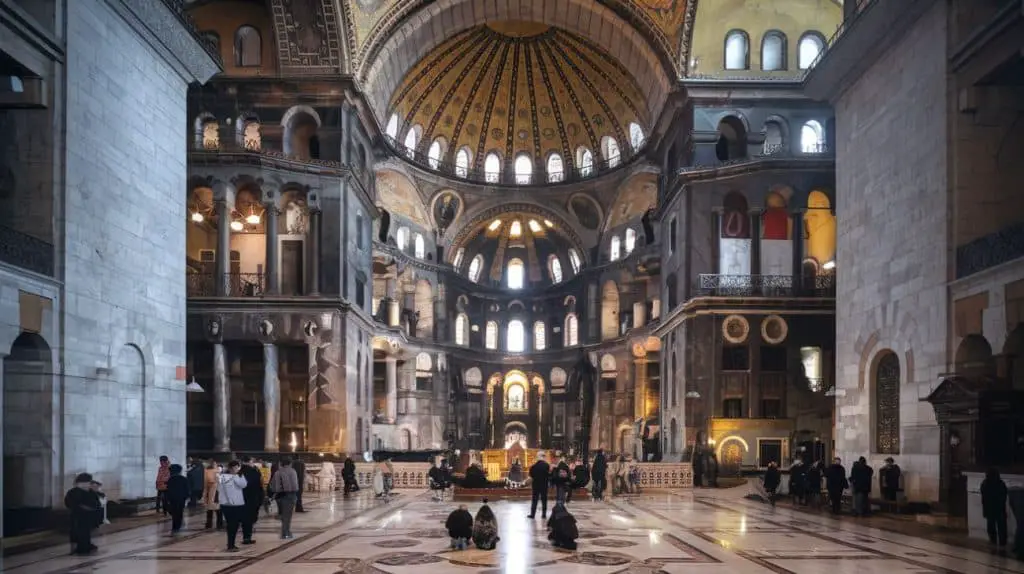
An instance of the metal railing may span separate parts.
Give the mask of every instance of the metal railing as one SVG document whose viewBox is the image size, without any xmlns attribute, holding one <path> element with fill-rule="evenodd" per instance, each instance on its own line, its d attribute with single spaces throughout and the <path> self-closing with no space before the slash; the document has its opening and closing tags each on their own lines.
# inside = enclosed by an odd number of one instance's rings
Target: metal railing
<svg viewBox="0 0 1024 574">
<path fill-rule="evenodd" d="M 34 272 L 53 277 L 55 260 L 54 246 L 50 243 L 7 227 L 0 226 L 0 261 Z"/>
<path fill-rule="evenodd" d="M 745 296 L 768 297 L 835 297 L 835 275 L 804 276 L 795 278 L 791 275 L 743 275 L 699 274 L 698 294 L 705 296 Z"/>
<path fill-rule="evenodd" d="M 229 273 L 224 276 L 226 288 L 226 297 L 256 297 L 263 296 L 265 291 L 265 275 L 257 273 Z M 190 297 L 217 297 L 217 273 L 191 273 L 186 275 L 186 294 Z"/>
<path fill-rule="evenodd" d="M 426 170 L 469 182 L 491 185 L 537 185 L 576 182 L 586 180 L 627 165 L 643 154 L 644 146 L 628 157 L 621 150 L 619 155 L 606 159 L 601 159 L 595 155 L 591 163 L 574 169 L 563 169 L 545 173 L 544 166 L 532 165 L 532 171 L 528 174 L 514 174 L 514 162 L 503 162 L 501 169 L 497 172 L 485 169 L 476 169 L 473 165 L 463 166 L 437 158 L 431 157 L 419 149 L 411 149 L 393 137 L 385 135 L 384 142 L 396 156 L 404 159 Z M 568 158 L 562 158 L 564 162 L 568 162 Z"/>
<path fill-rule="evenodd" d="M 956 258 L 956 275 L 957 279 L 969 276 L 995 266 L 1020 258 L 1024 256 L 1024 223 L 1016 223 L 957 247 Z"/>
<path fill-rule="evenodd" d="M 214 58 L 218 63 L 223 64 L 219 49 L 218 43 L 207 37 L 201 34 L 195 21 L 187 11 L 187 3 L 183 0 L 161 0 L 166 7 L 173 13 L 210 56 Z"/>
<path fill-rule="evenodd" d="M 811 73 L 826 56 L 832 48 L 845 34 L 849 30 L 860 21 L 864 13 L 877 4 L 877 0 L 847 0 L 856 4 L 851 14 L 845 17 L 830 37 L 827 39 L 824 47 L 804 72 L 804 77 Z"/>
</svg>

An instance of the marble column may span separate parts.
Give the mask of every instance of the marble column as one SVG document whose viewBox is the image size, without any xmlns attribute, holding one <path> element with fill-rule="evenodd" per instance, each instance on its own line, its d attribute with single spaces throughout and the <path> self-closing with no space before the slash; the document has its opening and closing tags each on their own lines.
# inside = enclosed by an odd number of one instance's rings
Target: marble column
<svg viewBox="0 0 1024 574">
<path fill-rule="evenodd" d="M 320 251 L 320 226 L 321 210 L 312 210 L 309 215 L 309 226 L 307 232 L 307 238 L 309 245 L 307 250 L 308 258 L 307 268 L 308 276 L 308 283 L 306 292 L 311 295 L 320 295 L 320 266 L 321 262 Z"/>
<path fill-rule="evenodd" d="M 281 399 L 280 392 L 280 382 L 278 376 L 279 362 L 277 345 L 273 344 L 263 344 L 264 363 L 263 392 L 265 421 L 264 448 L 265 452 L 275 452 L 279 451 L 280 403 Z"/>
<path fill-rule="evenodd" d="M 268 203 L 264 216 L 266 246 L 265 251 L 265 268 L 266 278 L 265 293 L 275 295 L 280 293 L 280 277 L 278 261 L 279 257 L 278 224 L 278 211 L 275 205 Z"/>
<path fill-rule="evenodd" d="M 218 217 L 217 240 L 217 249 L 215 255 L 215 295 L 220 296 L 226 296 L 230 294 L 230 235 L 231 209 L 226 200 L 217 200 L 216 207 Z"/>
<path fill-rule="evenodd" d="M 645 325 L 647 313 L 646 300 L 633 303 L 633 328 L 637 329 L 641 328 Z"/>
<path fill-rule="evenodd" d="M 792 219 L 792 282 L 793 292 L 799 295 L 803 290 L 803 267 L 804 245 L 804 214 L 803 210 L 798 210 L 791 215 Z"/>
<path fill-rule="evenodd" d="M 647 417 L 647 407 L 646 403 L 648 383 L 647 374 L 647 358 L 635 358 L 634 402 L 634 419 Z"/>
<path fill-rule="evenodd" d="M 214 343 L 213 364 L 214 378 L 212 393 L 213 397 L 213 421 L 214 451 L 223 453 L 230 452 L 230 386 L 228 376 L 228 369 L 226 348 L 223 343 Z"/>
<path fill-rule="evenodd" d="M 391 327 L 398 327 L 401 315 L 399 302 L 396 295 L 397 287 L 397 280 L 389 278 L 385 282 L 385 296 L 384 301 L 387 305 L 387 325 Z"/>
<path fill-rule="evenodd" d="M 389 356 L 384 358 L 386 367 L 385 372 L 386 392 L 385 413 L 385 417 L 389 424 L 394 424 L 397 417 L 397 358 Z"/>
</svg>

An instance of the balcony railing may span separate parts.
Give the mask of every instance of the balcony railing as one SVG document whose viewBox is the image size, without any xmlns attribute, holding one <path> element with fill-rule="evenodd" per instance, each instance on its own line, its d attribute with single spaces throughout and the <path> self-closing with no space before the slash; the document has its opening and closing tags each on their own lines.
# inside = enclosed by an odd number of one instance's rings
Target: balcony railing
<svg viewBox="0 0 1024 574">
<path fill-rule="evenodd" d="M 201 34 L 195 21 L 187 11 L 187 4 L 185 0 L 161 0 L 181 22 L 184 26 L 203 47 L 208 54 L 215 59 L 218 63 L 222 63 L 222 59 L 220 53 L 218 44 L 210 38 Z"/>
<path fill-rule="evenodd" d="M 794 277 L 790 275 L 738 275 L 700 274 L 698 291 L 701 296 L 722 296 L 739 297 L 743 296 L 760 297 L 835 297 L 835 275 L 821 275 L 801 277 L 794 286 Z"/>
<path fill-rule="evenodd" d="M 969 276 L 987 269 L 1019 258 L 1024 257 L 1024 223 L 1017 223 L 958 247 L 956 257 L 956 275 L 958 279 Z"/>
<path fill-rule="evenodd" d="M 0 261 L 31 271 L 52 277 L 54 273 L 54 245 L 37 238 L 0 225 Z"/>
<path fill-rule="evenodd" d="M 265 279 L 264 274 L 254 273 L 228 273 L 225 278 L 227 297 L 258 297 L 264 295 Z M 186 289 L 188 297 L 217 297 L 217 273 L 189 273 L 187 277 Z"/>
<path fill-rule="evenodd" d="M 631 155 L 626 155 L 626 149 L 621 150 L 619 155 L 607 160 L 595 156 L 590 164 L 573 169 L 569 168 L 567 158 L 562 158 L 565 166 L 560 169 L 547 172 L 545 166 L 533 165 L 531 173 L 525 174 L 515 174 L 510 171 L 514 163 L 503 162 L 502 169 L 497 172 L 481 169 L 475 169 L 472 165 L 462 166 L 436 158 L 432 158 L 418 149 L 410 149 L 401 142 L 390 136 L 384 136 L 384 141 L 396 156 L 403 158 L 429 171 L 469 182 L 490 185 L 512 185 L 521 186 L 568 183 L 586 180 L 627 165 L 635 159 L 643 155 L 644 146 Z"/>
</svg>

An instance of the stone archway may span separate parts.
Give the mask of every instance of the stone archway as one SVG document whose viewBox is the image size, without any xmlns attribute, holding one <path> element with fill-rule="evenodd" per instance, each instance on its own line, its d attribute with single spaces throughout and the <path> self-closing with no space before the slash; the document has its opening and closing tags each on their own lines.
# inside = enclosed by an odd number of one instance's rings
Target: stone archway
<svg viewBox="0 0 1024 574">
<path fill-rule="evenodd" d="M 52 507 L 53 485 L 54 419 L 54 379 L 51 347 L 39 334 L 23 332 L 16 338 L 3 362 L 3 465 L 4 535 L 9 536 L 31 526 L 34 517 L 40 510 Z"/>
<path fill-rule="evenodd" d="M 139 348 L 129 344 L 120 349 L 114 373 L 117 382 L 119 431 L 116 441 L 119 453 L 117 464 L 119 476 L 107 479 L 96 477 L 105 484 L 105 492 L 111 499 L 118 500 L 141 498 L 146 495 L 150 476 L 146 471 L 145 430 L 146 413 L 145 364 L 143 354 Z"/>
</svg>

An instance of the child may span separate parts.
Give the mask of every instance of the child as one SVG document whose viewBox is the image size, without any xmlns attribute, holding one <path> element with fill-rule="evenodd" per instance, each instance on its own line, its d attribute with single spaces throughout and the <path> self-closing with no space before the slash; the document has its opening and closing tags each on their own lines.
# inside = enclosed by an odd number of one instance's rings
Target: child
<svg viewBox="0 0 1024 574">
<path fill-rule="evenodd" d="M 182 528 L 183 518 L 183 513 L 188 500 L 191 495 L 191 488 L 188 480 L 182 473 L 182 466 L 178 464 L 171 464 L 169 467 L 170 476 L 167 482 L 167 488 L 165 492 L 165 507 L 171 515 L 172 519 L 171 535 L 177 535 Z"/>
<path fill-rule="evenodd" d="M 487 499 L 483 499 L 483 505 L 477 513 L 472 529 L 472 537 L 475 545 L 478 549 L 485 550 L 493 550 L 500 539 L 498 535 L 498 526 L 496 517 L 487 504 Z"/>
<path fill-rule="evenodd" d="M 473 536 L 473 517 L 468 511 L 466 505 L 460 505 L 457 509 L 451 512 L 446 521 L 445 525 L 451 539 L 451 549 L 463 550 L 467 548 L 469 543 L 469 539 Z"/>
<path fill-rule="evenodd" d="M 549 533 L 548 538 L 552 542 L 553 546 L 570 550 L 574 550 L 578 547 L 575 541 L 579 536 L 576 519 L 569 512 L 564 504 L 560 503 L 556 503 L 548 523 Z"/>
</svg>

